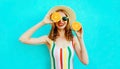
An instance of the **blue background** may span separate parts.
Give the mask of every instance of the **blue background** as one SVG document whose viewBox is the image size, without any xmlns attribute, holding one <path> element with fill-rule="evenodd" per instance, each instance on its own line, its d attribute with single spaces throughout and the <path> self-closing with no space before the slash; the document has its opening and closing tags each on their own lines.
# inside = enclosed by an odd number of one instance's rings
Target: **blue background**
<svg viewBox="0 0 120 69">
<path fill-rule="evenodd" d="M 0 69 L 50 69 L 50 58 L 48 49 L 46 45 L 29 45 L 21 43 L 18 39 L 23 33 L 36 24 L 41 21 L 50 8 L 54 7 L 56 5 L 65 5 L 70 7 L 76 12 L 77 16 L 77 21 L 81 22 L 83 26 L 84 32 L 84 39 L 86 47 L 88 52 L 89 58 L 89 64 L 86 66 L 81 63 L 76 55 L 75 54 L 74 61 L 74 69 L 120 69 L 120 53 L 119 55 L 120 49 L 120 43 L 119 45 L 120 39 L 119 41 L 120 35 L 120 27 L 119 29 L 120 23 L 120 1 L 118 0 L 69 0 L 0 0 Z M 42 35 L 48 34 L 50 30 L 51 25 L 45 25 L 40 29 L 35 32 L 32 36 L 33 37 L 38 37 Z"/>
</svg>

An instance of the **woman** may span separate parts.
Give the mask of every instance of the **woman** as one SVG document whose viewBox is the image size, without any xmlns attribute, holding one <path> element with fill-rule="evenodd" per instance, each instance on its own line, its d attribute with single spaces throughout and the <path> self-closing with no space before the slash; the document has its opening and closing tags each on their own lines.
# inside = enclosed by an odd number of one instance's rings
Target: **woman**
<svg viewBox="0 0 120 69">
<path fill-rule="evenodd" d="M 75 31 L 77 36 L 78 37 L 74 36 L 73 37 L 71 25 L 75 20 L 76 19 L 75 14 L 69 7 L 63 6 L 57 6 L 53 8 L 52 8 L 41 22 L 37 24 L 31 28 L 21 36 L 19 40 L 24 43 L 29 44 L 46 44 L 49 50 L 51 59 L 51 69 L 73 69 L 73 61 L 74 51 L 76 52 L 78 57 L 81 61 L 84 64 L 88 64 L 88 57 L 86 49 L 84 43 L 83 38 L 82 34 L 83 36 L 82 28 L 80 29 L 81 30 Z M 31 38 L 32 34 L 39 28 L 47 24 L 51 24 L 52 26 L 52 28 L 49 35 L 45 35 L 38 38 Z M 53 12 L 57 12 L 62 16 L 61 20 L 57 21 L 59 22 L 54 22 L 51 20 L 51 16 Z"/>
</svg>

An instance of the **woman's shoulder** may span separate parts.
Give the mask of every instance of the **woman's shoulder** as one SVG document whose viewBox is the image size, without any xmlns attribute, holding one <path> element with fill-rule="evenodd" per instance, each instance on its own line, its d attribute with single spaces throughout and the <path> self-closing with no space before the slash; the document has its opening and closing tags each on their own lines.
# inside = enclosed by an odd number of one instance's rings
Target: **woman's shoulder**
<svg viewBox="0 0 120 69">
<path fill-rule="evenodd" d="M 73 36 L 73 40 L 74 42 L 77 38 L 77 36 Z"/>
<path fill-rule="evenodd" d="M 77 36 L 73 36 L 73 41 L 72 39 L 73 43 L 74 45 L 77 41 Z"/>
<path fill-rule="evenodd" d="M 50 48 L 53 42 L 54 41 L 47 36 L 49 35 L 45 35 L 47 42 L 48 47 Z"/>
</svg>

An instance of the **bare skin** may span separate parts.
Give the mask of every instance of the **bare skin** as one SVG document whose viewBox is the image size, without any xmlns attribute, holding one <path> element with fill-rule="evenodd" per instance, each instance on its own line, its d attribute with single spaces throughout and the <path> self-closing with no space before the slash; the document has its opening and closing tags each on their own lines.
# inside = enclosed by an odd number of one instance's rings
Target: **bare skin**
<svg viewBox="0 0 120 69">
<path fill-rule="evenodd" d="M 47 48 L 50 48 L 50 43 L 51 39 L 48 38 L 48 35 L 45 35 L 37 38 L 33 38 L 31 37 L 34 32 L 44 25 L 53 23 L 50 19 L 50 14 L 49 14 L 47 15 L 46 15 L 44 19 L 42 19 L 44 20 L 40 22 L 25 32 L 19 39 L 20 41 L 26 44 L 45 44 L 49 47 Z M 74 37 L 73 40 L 75 48 L 75 50 L 77 54 L 78 57 L 83 64 L 87 65 L 89 63 L 88 56 L 85 46 L 83 38 L 83 31 L 81 28 L 79 31 L 75 31 L 77 35 L 77 37 Z M 57 22 L 56 25 L 58 29 L 58 31 L 60 35 L 56 40 L 55 42 L 57 46 L 61 47 L 65 47 L 69 45 L 70 43 L 70 42 L 66 40 L 64 35 L 65 31 L 64 29 L 67 23 L 67 21 L 64 21 L 60 20 L 60 22 L 59 20 L 60 26 Z M 63 12 L 58 12 L 62 15 L 60 16 L 66 16 Z"/>
</svg>

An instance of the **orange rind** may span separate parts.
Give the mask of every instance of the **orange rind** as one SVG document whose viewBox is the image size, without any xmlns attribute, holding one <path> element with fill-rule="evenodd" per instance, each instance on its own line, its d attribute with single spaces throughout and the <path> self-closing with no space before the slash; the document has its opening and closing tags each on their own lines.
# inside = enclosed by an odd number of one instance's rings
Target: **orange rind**
<svg viewBox="0 0 120 69">
<path fill-rule="evenodd" d="M 72 25 L 72 29 L 76 31 L 80 30 L 82 27 L 82 25 L 78 22 L 73 22 Z"/>
<path fill-rule="evenodd" d="M 61 16 L 58 12 L 54 12 L 53 14 L 52 12 L 51 19 L 53 22 L 57 22 L 61 20 L 62 17 Z"/>
</svg>

